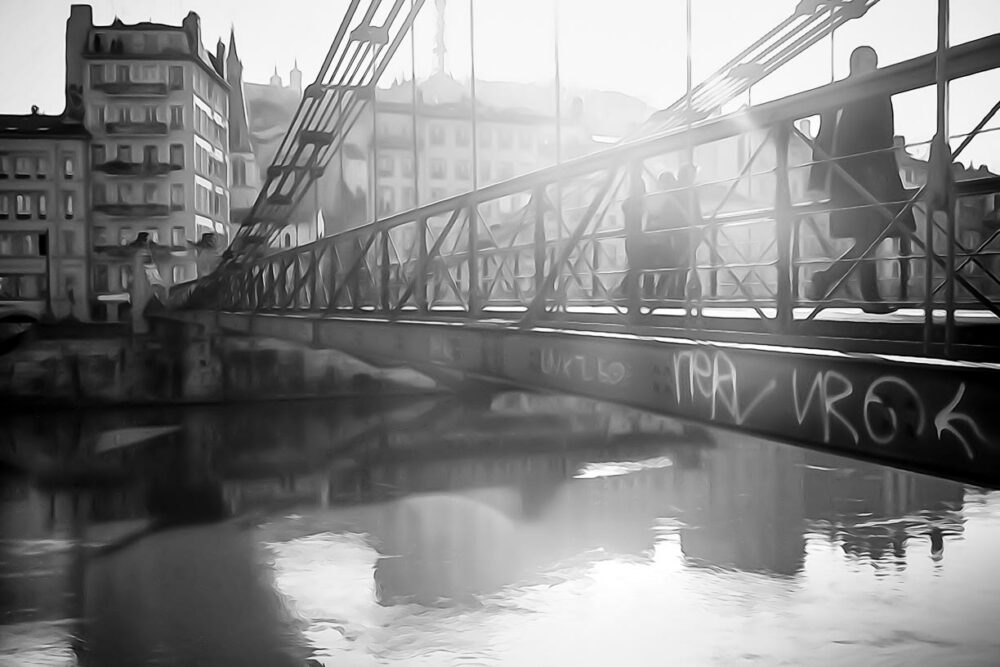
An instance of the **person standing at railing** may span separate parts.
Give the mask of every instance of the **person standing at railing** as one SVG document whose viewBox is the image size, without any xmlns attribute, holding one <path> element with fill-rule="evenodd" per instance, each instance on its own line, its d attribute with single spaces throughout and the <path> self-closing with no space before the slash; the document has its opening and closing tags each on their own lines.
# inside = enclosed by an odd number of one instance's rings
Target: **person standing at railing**
<svg viewBox="0 0 1000 667">
<path fill-rule="evenodd" d="M 830 193 L 830 237 L 852 239 L 854 244 L 847 253 L 827 269 L 813 274 L 810 298 L 820 300 L 828 298 L 831 287 L 849 272 L 855 261 L 860 260 L 858 268 L 861 293 L 867 303 L 863 308 L 868 312 L 888 312 L 892 310 L 881 303 L 875 258 L 876 240 L 891 222 L 851 180 L 884 206 L 894 217 L 902 210 L 906 195 L 899 173 L 893 145 L 894 117 L 891 97 L 888 93 L 877 92 L 823 114 L 814 152 L 815 163 L 810 172 L 810 189 L 825 189 Z M 860 46 L 851 53 L 849 79 L 858 79 L 877 70 L 877 53 L 869 46 Z M 908 211 L 899 217 L 884 237 L 908 239 L 901 228 L 916 229 L 912 212 Z"/>
<path fill-rule="evenodd" d="M 650 196 L 648 202 L 648 213 L 645 230 L 652 233 L 644 242 L 647 268 L 665 269 L 655 279 L 655 296 L 671 299 L 683 299 L 688 270 L 689 237 L 687 215 L 679 196 L 677 179 L 670 171 L 664 171 L 657 179 L 658 192 Z M 653 276 L 647 274 L 646 292 L 654 291 Z"/>
</svg>

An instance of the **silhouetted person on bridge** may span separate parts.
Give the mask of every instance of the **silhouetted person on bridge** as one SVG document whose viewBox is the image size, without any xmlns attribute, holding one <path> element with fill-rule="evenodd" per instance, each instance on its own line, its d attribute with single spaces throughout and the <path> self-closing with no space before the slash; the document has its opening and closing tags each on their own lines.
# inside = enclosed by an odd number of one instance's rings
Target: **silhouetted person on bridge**
<svg viewBox="0 0 1000 667">
<path fill-rule="evenodd" d="M 672 172 L 664 171 L 657 179 L 657 191 L 649 195 L 645 195 L 645 186 L 641 196 L 627 201 L 623 206 L 624 210 L 632 206 L 638 207 L 637 215 L 643 218 L 643 234 L 636 238 L 627 238 L 626 249 L 630 268 L 634 271 L 647 271 L 640 282 L 644 298 L 656 298 L 683 299 L 689 270 L 690 228 L 689 208 L 687 200 L 688 192 L 680 190 L 681 184 Z"/>
<path fill-rule="evenodd" d="M 829 288 L 849 271 L 855 260 L 860 259 L 891 222 L 851 180 L 884 205 L 894 217 L 902 210 L 906 194 L 899 173 L 893 148 L 894 118 L 891 96 L 887 93 L 878 92 L 823 114 L 814 159 L 817 163 L 810 169 L 810 189 L 828 189 L 830 198 L 830 237 L 854 239 L 854 244 L 847 253 L 826 270 L 816 272 L 813 277 L 811 298 L 822 299 L 828 296 Z M 858 268 L 862 297 L 869 303 L 863 308 L 869 312 L 890 312 L 881 302 L 874 247 L 866 259 L 862 259 Z M 860 78 L 877 70 L 877 53 L 870 46 L 861 46 L 851 53 L 849 79 Z M 885 238 L 902 238 L 901 248 L 909 248 L 909 239 L 901 228 L 916 229 L 911 210 L 898 218 Z M 831 158 L 826 162 L 823 153 Z"/>
</svg>

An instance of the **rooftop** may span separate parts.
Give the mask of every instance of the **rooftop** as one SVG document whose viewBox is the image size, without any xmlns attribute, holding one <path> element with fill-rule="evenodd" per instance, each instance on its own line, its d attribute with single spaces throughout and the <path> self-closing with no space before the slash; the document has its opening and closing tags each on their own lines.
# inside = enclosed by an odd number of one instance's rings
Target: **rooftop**
<svg viewBox="0 0 1000 667">
<path fill-rule="evenodd" d="M 65 122 L 62 115 L 29 114 L 23 115 L 11 115 L 5 114 L 0 116 L 0 137 L 9 138 L 42 138 L 46 137 L 67 138 L 89 138 L 90 134 L 81 124 Z"/>
</svg>

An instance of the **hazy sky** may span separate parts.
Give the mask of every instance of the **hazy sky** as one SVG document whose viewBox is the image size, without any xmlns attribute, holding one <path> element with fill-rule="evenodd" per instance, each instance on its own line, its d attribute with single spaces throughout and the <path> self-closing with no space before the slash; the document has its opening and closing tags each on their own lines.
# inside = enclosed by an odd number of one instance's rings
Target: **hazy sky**
<svg viewBox="0 0 1000 667">
<path fill-rule="evenodd" d="M 624 92 L 661 107 L 684 93 L 684 0 L 559 0 L 560 69 L 563 83 Z M 189 9 L 200 13 L 204 45 L 212 50 L 219 36 L 228 41 L 230 26 L 234 26 L 247 81 L 266 82 L 275 66 L 284 79 L 296 58 L 307 82 L 313 79 L 341 19 L 347 0 L 94 0 L 94 17 L 97 24 L 109 24 L 116 15 L 128 23 L 150 20 L 178 25 Z M 63 108 L 64 30 L 71 0 L 0 1 L 0 113 L 25 113 L 36 103 L 46 112 L 57 113 Z M 554 73 L 553 0 L 475 0 L 477 78 L 551 82 Z M 844 76 L 850 50 L 863 42 L 876 46 L 884 66 L 935 49 L 936 0 L 884 0 L 865 17 L 837 32 L 835 55 L 836 76 Z M 693 26 L 696 81 L 790 13 L 799 0 L 694 0 Z M 827 40 L 756 88 L 752 98 L 757 102 L 830 81 L 830 44 Z M 1000 75 L 989 74 L 953 85 L 952 130 L 956 133 L 971 127 L 1000 95 Z M 952 0 L 952 43 L 958 43 L 1000 31 L 1000 0 Z M 469 0 L 447 0 L 446 23 L 449 68 L 459 79 L 469 76 Z M 912 140 L 927 139 L 933 128 L 933 92 L 925 91 L 896 98 L 897 130 Z M 416 28 L 417 73 L 424 77 L 433 71 L 434 0 L 428 0 Z M 993 141 L 997 134 L 977 139 L 968 157 L 1000 166 L 1000 142 Z M 387 78 L 410 72 L 409 47 L 407 43 Z"/>
</svg>

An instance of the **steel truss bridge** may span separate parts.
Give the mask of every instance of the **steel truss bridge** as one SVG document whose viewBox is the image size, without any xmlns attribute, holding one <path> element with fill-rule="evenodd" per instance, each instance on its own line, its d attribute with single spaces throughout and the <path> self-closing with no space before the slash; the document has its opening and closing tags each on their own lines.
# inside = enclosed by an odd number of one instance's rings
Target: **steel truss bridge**
<svg viewBox="0 0 1000 667">
<path fill-rule="evenodd" d="M 1000 223 L 965 230 L 961 211 L 987 203 L 994 219 L 1000 178 L 951 181 L 951 165 L 1000 110 L 999 100 L 971 131 L 950 138 L 941 111 L 950 81 L 1000 68 L 1000 34 L 948 47 L 946 0 L 938 52 L 719 117 L 713 111 L 843 22 L 862 16 L 875 1 L 812 2 L 734 59 L 679 104 L 656 115 L 636 137 L 603 151 L 410 210 L 295 248 L 278 250 L 273 243 L 297 203 L 339 148 L 422 3 L 374 1 L 363 15 L 354 0 L 318 78 L 308 89 L 255 207 L 215 274 L 195 285 L 178 286 L 171 297 L 188 305 L 173 316 L 239 332 L 337 348 L 380 364 L 407 364 L 440 376 L 454 374 L 520 386 L 580 394 L 729 428 L 986 484 L 1000 484 L 1000 417 L 996 408 L 1000 375 Z M 939 111 L 939 141 L 932 152 L 929 181 L 897 202 L 880 201 L 835 162 L 830 164 L 886 223 L 881 235 L 861 253 L 852 254 L 828 239 L 827 222 L 835 204 L 802 186 L 813 163 L 829 159 L 800 121 L 875 94 L 896 94 L 937 86 Z M 729 142 L 745 142 L 749 156 L 727 177 L 680 186 L 670 191 L 688 210 L 685 226 L 659 231 L 646 230 L 651 200 L 663 196 L 655 178 Z M 869 315 L 849 284 L 852 274 L 879 258 L 881 289 L 893 313 Z M 635 262 L 639 249 L 668 237 L 685 239 L 691 271 Z M 845 271 L 820 294 L 807 289 L 813 274 L 839 258 Z M 901 207 L 914 212 L 918 228 L 890 239 Z M 678 278 L 683 293 L 651 292 L 648 277 Z M 515 213 L 498 220 L 482 214 L 489 204 L 514 201 Z M 372 20 L 383 5 L 384 22 Z"/>
</svg>

